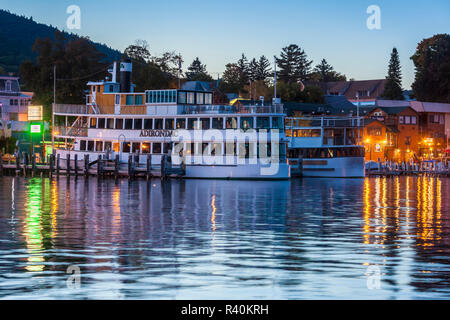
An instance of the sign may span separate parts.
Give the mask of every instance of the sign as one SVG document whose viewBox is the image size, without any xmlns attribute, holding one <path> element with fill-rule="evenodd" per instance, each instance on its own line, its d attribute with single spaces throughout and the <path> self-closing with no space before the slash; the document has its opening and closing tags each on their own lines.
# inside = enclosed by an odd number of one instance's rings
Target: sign
<svg viewBox="0 0 450 320">
<path fill-rule="evenodd" d="M 42 121 L 43 119 L 43 107 L 41 106 L 30 106 L 32 105 L 28 106 L 28 121 Z"/>
<path fill-rule="evenodd" d="M 173 131 L 171 130 L 141 130 L 140 137 L 172 137 L 173 133 Z"/>
<path fill-rule="evenodd" d="M 31 124 L 30 127 L 30 132 L 33 133 L 41 133 L 41 125 L 39 124 Z"/>
</svg>

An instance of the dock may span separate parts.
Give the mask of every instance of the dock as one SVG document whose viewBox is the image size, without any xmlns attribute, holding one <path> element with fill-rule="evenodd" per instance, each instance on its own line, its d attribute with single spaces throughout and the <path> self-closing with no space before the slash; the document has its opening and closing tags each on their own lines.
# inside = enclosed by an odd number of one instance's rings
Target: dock
<svg viewBox="0 0 450 320">
<path fill-rule="evenodd" d="M 131 180 L 143 178 L 148 180 L 152 178 L 168 179 L 171 178 L 179 179 L 185 177 L 185 165 L 176 166 L 172 166 L 167 155 L 163 156 L 160 164 L 153 164 L 151 155 L 130 155 L 127 163 L 120 162 L 118 154 L 113 160 L 103 158 L 101 154 L 94 160 L 87 155 L 82 159 L 78 159 L 76 154 L 72 160 L 70 156 L 66 159 L 62 159 L 58 156 L 53 155 L 49 155 L 45 162 L 37 162 L 35 156 L 31 156 L 25 152 L 15 157 L 10 155 L 4 156 L 0 153 L 0 176 L 6 175 L 25 176 L 35 177 L 36 176 L 58 176 L 62 175 L 79 177 L 77 176 L 96 176 L 100 178 L 112 177 L 116 179 L 121 178 L 127 178 Z M 141 156 L 146 158 L 146 164 L 140 163 Z"/>
<path fill-rule="evenodd" d="M 385 162 L 377 162 L 375 168 L 366 169 L 366 175 L 369 176 L 402 176 L 400 175 L 415 176 L 423 175 L 430 176 L 445 176 L 450 177 L 450 164 L 446 164 L 443 162 L 434 161 L 412 162 L 395 162 L 387 161 Z"/>
</svg>

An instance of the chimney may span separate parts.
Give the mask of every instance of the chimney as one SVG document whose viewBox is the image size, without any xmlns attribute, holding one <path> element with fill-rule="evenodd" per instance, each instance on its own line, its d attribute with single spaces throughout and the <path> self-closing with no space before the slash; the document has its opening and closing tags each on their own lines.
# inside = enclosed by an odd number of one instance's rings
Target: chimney
<svg viewBox="0 0 450 320">
<path fill-rule="evenodd" d="M 131 60 L 125 60 L 120 63 L 120 83 L 121 91 L 122 93 L 126 93 L 131 92 L 131 82 L 132 68 L 132 64 Z"/>
</svg>

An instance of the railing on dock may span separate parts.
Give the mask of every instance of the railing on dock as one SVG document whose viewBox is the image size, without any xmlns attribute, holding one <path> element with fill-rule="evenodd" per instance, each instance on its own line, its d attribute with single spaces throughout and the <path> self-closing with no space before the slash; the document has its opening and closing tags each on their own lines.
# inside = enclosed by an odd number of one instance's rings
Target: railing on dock
<svg viewBox="0 0 450 320">
<path fill-rule="evenodd" d="M 179 178 L 185 176 L 185 165 L 176 166 L 172 166 L 168 155 L 161 156 L 161 162 L 155 165 L 152 160 L 152 155 L 136 155 L 130 154 L 127 163 L 121 163 L 119 159 L 119 155 L 116 155 L 114 160 L 107 159 L 106 156 L 99 154 L 96 159 L 91 158 L 86 154 L 82 160 L 76 153 L 73 157 L 67 154 L 66 159 L 61 159 L 60 154 L 54 155 L 50 155 L 41 161 L 38 161 L 37 157 L 26 153 L 18 153 L 15 155 L 8 155 L 4 156 L 0 153 L 0 176 L 7 174 L 19 175 L 35 177 L 36 176 L 57 176 L 64 175 L 77 177 L 83 175 L 87 177 L 93 175 L 100 178 L 110 176 L 115 178 L 124 177 L 131 179 L 142 177 L 149 179 L 153 177 L 168 178 Z M 146 157 L 145 165 L 140 163 L 141 157 Z"/>
<path fill-rule="evenodd" d="M 450 176 L 450 163 L 445 163 L 441 161 L 433 161 L 411 162 L 398 162 L 387 161 L 383 162 L 370 162 L 366 164 L 366 174 L 369 176 L 386 176 L 409 175 L 439 175 Z"/>
</svg>

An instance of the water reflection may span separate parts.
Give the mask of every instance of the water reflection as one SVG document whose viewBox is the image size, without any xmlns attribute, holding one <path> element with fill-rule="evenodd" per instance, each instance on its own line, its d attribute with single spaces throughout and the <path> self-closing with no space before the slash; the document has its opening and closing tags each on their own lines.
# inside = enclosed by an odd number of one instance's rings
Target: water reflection
<svg viewBox="0 0 450 320">
<path fill-rule="evenodd" d="M 0 297 L 32 298 L 36 297 L 63 298 L 273 298 L 448 298 L 450 293 L 449 238 L 449 180 L 430 177 L 404 177 L 357 180 L 306 179 L 287 182 L 206 181 L 186 180 L 138 182 L 87 179 L 28 179 L 3 177 L 0 182 L 0 201 Z M 365 277 L 367 266 L 378 265 L 382 271 L 382 285 L 380 291 L 367 290 Z M 67 266 L 78 265 L 83 274 L 82 289 L 75 291 L 66 288 Z"/>
</svg>

